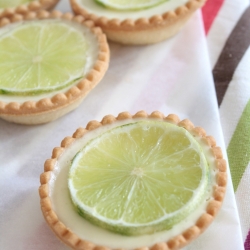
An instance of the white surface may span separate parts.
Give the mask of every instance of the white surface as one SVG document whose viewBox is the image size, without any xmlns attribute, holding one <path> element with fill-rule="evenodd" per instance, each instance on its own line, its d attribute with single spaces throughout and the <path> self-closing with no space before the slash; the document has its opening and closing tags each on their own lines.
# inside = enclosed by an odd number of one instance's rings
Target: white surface
<svg viewBox="0 0 250 250">
<path fill-rule="evenodd" d="M 43 165 L 45 160 L 50 157 L 53 148 L 60 145 L 61 140 L 66 136 L 72 135 L 76 128 L 86 126 L 87 122 L 94 119 L 101 120 L 104 115 L 111 114 L 116 115 L 120 112 L 127 111 L 134 113 L 139 110 L 144 109 L 149 113 L 156 110 L 166 113 L 177 113 L 182 119 L 187 118 L 192 120 L 196 126 L 203 126 L 208 134 L 212 134 L 216 139 L 218 144 L 225 150 L 224 142 L 220 125 L 217 105 L 201 18 L 197 12 L 180 34 L 169 40 L 155 45 L 145 46 L 132 46 L 128 47 L 110 43 L 111 53 L 111 61 L 109 70 L 102 81 L 86 98 L 78 109 L 52 123 L 36 126 L 23 126 L 13 124 L 0 120 L 0 163 L 1 167 L 0 184 L 0 249 L 8 250 L 19 249 L 31 250 L 58 249 L 69 249 L 56 238 L 43 219 L 40 209 L 38 192 L 39 182 L 39 176 L 43 171 Z M 213 249 L 226 250 L 242 250 L 243 246 L 238 215 L 230 177 L 226 198 L 222 209 L 211 227 L 198 239 L 185 249 L 194 250 L 209 250 Z M 70 9 L 65 0 L 59 4 L 57 8 L 65 11 Z"/>
</svg>

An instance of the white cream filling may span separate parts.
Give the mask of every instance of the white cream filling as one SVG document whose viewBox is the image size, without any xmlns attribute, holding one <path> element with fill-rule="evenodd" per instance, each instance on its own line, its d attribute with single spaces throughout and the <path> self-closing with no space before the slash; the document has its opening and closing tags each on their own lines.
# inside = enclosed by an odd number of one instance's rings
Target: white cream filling
<svg viewBox="0 0 250 250">
<path fill-rule="evenodd" d="M 165 2 L 153 7 L 146 9 L 134 11 L 118 11 L 106 8 L 98 4 L 93 0 L 76 0 L 76 1 L 82 8 L 86 10 L 90 13 L 92 13 L 100 17 L 106 17 L 110 19 L 116 18 L 120 20 L 124 20 L 128 18 L 130 19 L 134 19 L 135 20 L 139 18 L 149 18 L 155 15 L 160 15 L 166 12 L 174 10 L 179 7 L 187 3 L 189 1 L 187 0 L 168 0 Z"/>
<path fill-rule="evenodd" d="M 133 236 L 127 236 L 119 235 L 98 227 L 88 222 L 76 212 L 71 202 L 68 187 L 68 176 L 71 160 L 75 155 L 86 143 L 86 142 L 104 132 L 107 128 L 111 128 L 118 125 L 118 123 L 101 127 L 85 135 L 81 138 L 76 140 L 63 154 L 59 159 L 54 169 L 49 183 L 50 187 L 50 192 L 49 194 L 51 198 L 53 208 L 58 216 L 59 220 L 61 221 L 76 234 L 82 239 L 92 242 L 96 244 L 106 246 L 112 248 L 121 248 L 132 249 L 145 246 L 151 246 L 158 242 L 163 242 L 179 234 L 194 224 L 200 216 L 205 212 L 208 201 L 211 196 L 212 188 L 207 191 L 207 199 L 200 203 L 199 207 L 184 220 L 180 223 L 176 225 L 170 230 L 155 233 L 151 235 Z M 214 158 L 209 154 L 209 147 L 202 143 L 201 138 L 196 138 L 202 147 L 206 156 L 208 163 L 212 170 L 215 170 Z M 215 177 L 216 171 L 211 171 L 212 185 L 215 183 Z M 121 121 L 120 124 L 128 123 L 128 121 Z M 136 121 L 134 120 L 130 122 Z"/>
<path fill-rule="evenodd" d="M 95 36 L 90 30 L 89 28 L 85 26 L 78 23 L 62 19 L 58 20 L 54 19 L 45 19 L 47 20 L 42 20 L 36 21 L 38 20 L 30 21 L 23 21 L 15 23 L 5 26 L 4 27 L 0 29 L 0 38 L 10 34 L 11 32 L 15 30 L 16 27 L 20 26 L 24 23 L 31 22 L 41 22 L 45 23 L 56 22 L 63 22 L 64 24 L 69 26 L 69 29 L 73 29 L 78 32 L 81 33 L 85 40 L 88 41 L 88 49 L 86 53 L 86 63 L 85 67 L 83 71 L 83 75 L 84 75 L 91 70 L 94 65 L 94 64 L 97 59 L 99 50 L 98 47 L 98 42 Z M 26 101 L 38 101 L 44 98 L 50 98 L 59 93 L 65 92 L 73 86 L 71 85 L 60 90 L 49 92 L 42 94 L 24 96 L 4 94 L 0 95 L 0 101 L 7 102 L 5 103 L 14 102 L 22 103 Z"/>
</svg>

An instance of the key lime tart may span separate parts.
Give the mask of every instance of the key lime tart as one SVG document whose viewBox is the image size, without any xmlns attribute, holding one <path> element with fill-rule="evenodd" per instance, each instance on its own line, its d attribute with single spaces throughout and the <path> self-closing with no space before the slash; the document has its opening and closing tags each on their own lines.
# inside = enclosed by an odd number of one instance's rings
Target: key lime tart
<svg viewBox="0 0 250 250">
<path fill-rule="evenodd" d="M 70 0 L 72 8 L 74 12 L 94 21 L 99 26 L 103 29 L 109 39 L 113 41 L 125 44 L 144 44 L 157 43 L 175 35 L 185 24 L 192 15 L 198 8 L 202 7 L 206 0 L 126 0 L 128 1 L 120 0 Z"/>
<path fill-rule="evenodd" d="M 77 107 L 88 93 L 94 88 L 104 75 L 108 67 L 109 59 L 109 50 L 106 38 L 99 27 L 95 27 L 93 22 L 89 20 L 87 21 L 81 16 L 75 16 L 69 13 L 63 14 L 57 11 L 49 12 L 43 10 L 38 12 L 30 12 L 24 15 L 16 14 L 10 19 L 6 18 L 0 19 L 0 105 L 0 118 L 13 122 L 25 124 L 34 124 L 45 123 L 56 119 Z"/>
<path fill-rule="evenodd" d="M 30 11 L 37 11 L 43 9 L 49 10 L 55 7 L 59 0 L 0 0 L 0 17 L 7 17 L 11 16 L 16 13 L 20 13 L 22 14 L 27 13 Z"/>
<path fill-rule="evenodd" d="M 194 126 L 189 120 L 179 120 L 178 116 L 172 115 L 165 116 L 157 110 L 149 115 L 144 110 L 132 115 L 127 112 L 122 112 L 116 117 L 109 115 L 105 116 L 101 122 L 93 121 L 89 122 L 86 127 L 77 129 L 72 137 L 66 137 L 62 142 L 60 147 L 54 148 L 51 159 L 45 161 L 44 172 L 40 178 L 41 185 L 39 191 L 42 211 L 45 219 L 53 231 L 62 241 L 73 249 L 92 250 L 127 249 L 160 250 L 178 249 L 185 246 L 201 234 L 213 220 L 221 206 L 225 194 L 227 178 L 226 171 L 226 162 L 223 158 L 221 149 L 217 146 L 213 137 L 207 135 L 203 128 Z"/>
</svg>

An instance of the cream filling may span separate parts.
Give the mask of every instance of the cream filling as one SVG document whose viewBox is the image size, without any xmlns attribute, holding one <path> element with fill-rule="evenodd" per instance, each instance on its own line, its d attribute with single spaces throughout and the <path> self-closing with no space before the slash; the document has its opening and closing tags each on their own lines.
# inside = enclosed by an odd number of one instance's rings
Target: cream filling
<svg viewBox="0 0 250 250">
<path fill-rule="evenodd" d="M 116 18 L 120 20 L 124 20 L 128 18 L 130 19 L 134 19 L 135 20 L 139 18 L 149 18 L 155 15 L 160 15 L 166 12 L 174 10 L 179 7 L 187 3 L 190 0 L 168 0 L 165 2 L 153 7 L 146 9 L 134 11 L 125 11 L 113 10 L 103 7 L 95 2 L 94 0 L 76 0 L 76 1 L 82 8 L 86 10 L 90 13 L 92 13 L 100 17 L 102 16 L 106 17 L 110 19 Z"/>
<path fill-rule="evenodd" d="M 69 29 L 73 29 L 78 32 L 83 34 L 84 39 L 88 40 L 88 49 L 86 59 L 86 63 L 85 67 L 83 71 L 83 75 L 84 75 L 92 69 L 98 57 L 98 53 L 99 51 L 98 46 L 98 42 L 95 36 L 88 27 L 85 26 L 78 23 L 62 19 L 58 20 L 52 19 L 54 20 L 47 19 L 46 20 L 42 20 L 26 21 L 19 22 L 8 25 L 0 29 L 0 38 L 10 34 L 13 31 L 24 23 L 31 22 L 39 22 L 43 23 L 58 22 L 63 22 L 64 24 L 69 26 Z M 0 94 L 0 101 L 7 102 L 5 103 L 14 102 L 22 103 L 26 101 L 38 101 L 44 98 L 50 98 L 59 93 L 65 92 L 72 87 L 73 83 L 72 85 L 66 87 L 60 90 L 53 91 L 42 94 L 22 96 L 16 95 L 17 96 L 13 95 L 5 94 L 7 95 Z"/>
<path fill-rule="evenodd" d="M 60 221 L 61 221 L 72 231 L 82 239 L 92 242 L 96 244 L 106 246 L 112 248 L 119 248 L 132 249 L 147 246 L 151 246 L 158 242 L 163 242 L 179 234 L 189 227 L 191 227 L 204 212 L 212 194 L 212 187 L 215 182 L 215 173 L 216 175 L 214 159 L 209 151 L 209 147 L 202 143 L 200 138 L 195 138 L 202 146 L 208 163 L 211 168 L 211 188 L 207 191 L 205 199 L 200 203 L 199 207 L 184 220 L 178 224 L 175 225 L 172 229 L 155 233 L 151 235 L 133 236 L 127 236 L 119 235 L 98 227 L 88 222 L 75 211 L 72 204 L 68 188 L 68 176 L 71 160 L 80 149 L 91 139 L 102 133 L 108 129 L 118 125 L 128 123 L 128 120 L 106 126 L 103 126 L 85 135 L 81 138 L 76 140 L 63 154 L 59 159 L 51 175 L 49 194 L 52 201 L 52 206 L 56 213 Z"/>
</svg>

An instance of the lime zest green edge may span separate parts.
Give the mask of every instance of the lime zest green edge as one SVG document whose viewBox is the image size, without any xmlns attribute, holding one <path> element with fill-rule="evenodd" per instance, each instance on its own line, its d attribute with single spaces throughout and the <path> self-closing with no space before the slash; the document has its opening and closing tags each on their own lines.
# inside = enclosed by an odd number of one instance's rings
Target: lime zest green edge
<svg viewBox="0 0 250 250">
<path fill-rule="evenodd" d="M 123 9 L 113 8 L 110 6 L 103 3 L 102 0 L 94 0 L 96 3 L 102 7 L 113 10 L 118 11 L 136 11 L 148 9 L 152 8 L 161 4 L 164 2 L 170 1 L 168 0 L 162 0 L 155 4 L 153 4 L 149 6 L 145 7 L 133 8 L 127 8 Z"/>
<path fill-rule="evenodd" d="M 230 169 L 232 177 L 232 180 L 235 193 L 237 189 L 241 179 L 244 173 L 246 168 L 250 161 L 250 100 L 249 100 L 241 116 L 227 149 L 228 156 Z"/>
<path fill-rule="evenodd" d="M 71 85 L 73 85 L 80 81 L 85 76 L 80 76 L 82 77 L 78 77 L 64 85 L 56 87 L 52 89 L 47 90 L 45 89 L 30 90 L 24 91 L 14 91 L 6 89 L 0 89 L 0 95 L 4 95 L 13 96 L 13 95 L 18 96 L 33 96 L 48 93 L 59 90 L 63 89 Z"/>
<path fill-rule="evenodd" d="M 178 214 L 169 219 L 163 221 L 157 225 L 157 227 L 153 224 L 150 226 L 145 227 L 145 225 L 140 227 L 130 227 L 132 226 L 127 227 L 123 225 L 114 225 L 106 223 L 98 219 L 87 212 L 82 210 L 74 201 L 72 198 L 68 187 L 68 191 L 70 198 L 71 202 L 76 212 L 82 217 L 93 224 L 117 234 L 128 236 L 142 235 L 149 234 L 153 234 L 153 233 L 165 230 L 169 230 L 176 224 L 187 217 L 196 207 L 202 200 L 206 192 L 206 187 L 207 189 L 208 184 L 211 180 L 211 169 L 206 159 L 206 170 L 207 168 L 206 175 L 204 181 L 205 181 L 203 191 L 193 204 L 189 204 L 182 212 L 182 214 Z M 93 138 L 87 143 L 86 143 L 84 147 L 78 151 L 71 161 L 71 166 L 75 158 L 80 154 L 82 150 L 94 140 L 97 138 Z M 119 126 L 123 127 L 135 124 L 141 122 L 136 122 L 134 123 L 130 123 Z M 110 132 L 111 129 L 107 131 L 104 133 Z M 184 130 L 187 132 L 184 128 L 178 127 Z M 203 153 L 203 149 L 198 145 L 202 151 Z M 70 176 L 70 171 L 69 174 Z"/>
</svg>

